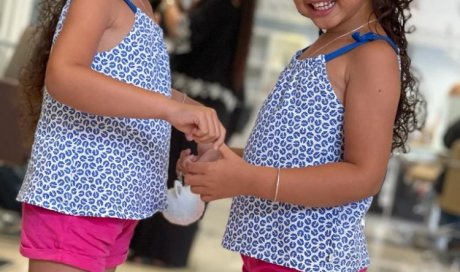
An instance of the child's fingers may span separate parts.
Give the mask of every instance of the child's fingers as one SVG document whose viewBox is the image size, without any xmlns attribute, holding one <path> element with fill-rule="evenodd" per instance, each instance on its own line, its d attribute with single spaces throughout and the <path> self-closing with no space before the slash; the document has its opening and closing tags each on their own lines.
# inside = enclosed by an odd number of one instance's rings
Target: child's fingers
<svg viewBox="0 0 460 272">
<path fill-rule="evenodd" d="M 185 158 L 191 154 L 191 150 L 189 149 L 188 149 L 181 151 L 180 154 L 178 161 L 176 163 L 176 168 L 178 168 L 181 164 Z"/>
<path fill-rule="evenodd" d="M 187 156 L 191 154 L 191 149 L 189 148 L 190 149 L 186 149 L 180 152 L 180 158 L 186 157 Z"/>
<path fill-rule="evenodd" d="M 209 149 L 209 150 L 205 152 L 200 156 L 199 157 L 198 161 L 201 162 L 211 162 L 219 160 L 222 157 L 220 151 L 212 149 Z"/>
<path fill-rule="evenodd" d="M 191 186 L 191 191 L 196 194 L 202 195 L 207 193 L 207 191 L 206 187 L 202 186 L 194 185 L 195 186 Z"/>
<path fill-rule="evenodd" d="M 197 148 L 198 154 L 199 156 L 203 154 L 210 149 L 214 148 L 213 147 L 213 145 L 211 144 L 199 143 L 201 144 L 198 144 Z"/>
<path fill-rule="evenodd" d="M 220 134 L 219 138 L 214 142 L 214 149 L 217 150 L 224 144 L 226 135 L 226 129 L 220 123 L 220 129 L 219 127 Z"/>
<path fill-rule="evenodd" d="M 194 140 L 193 135 L 192 133 L 188 133 L 186 134 L 185 135 L 185 136 L 188 142 L 189 141 L 193 141 Z"/>
<path fill-rule="evenodd" d="M 216 119 L 213 120 L 214 129 L 216 133 L 215 132 L 216 139 L 220 138 L 220 137 L 222 133 L 221 127 L 222 127 L 220 120 L 216 118 Z"/>
<path fill-rule="evenodd" d="M 206 114 L 201 114 L 203 115 L 199 116 L 197 121 L 196 122 L 196 127 L 192 132 L 194 137 L 197 138 L 202 138 L 209 134 L 209 125 Z"/>
<path fill-rule="evenodd" d="M 211 141 L 209 140 L 208 139 L 208 132 L 206 132 L 198 128 L 197 128 L 193 130 L 192 133 L 193 140 L 199 143 L 208 143 Z"/>
<path fill-rule="evenodd" d="M 209 163 L 203 162 L 193 162 L 189 160 L 185 160 L 183 165 L 185 170 L 187 173 L 196 174 L 203 174 L 207 172 Z"/>
<path fill-rule="evenodd" d="M 197 143 L 204 144 L 210 144 L 214 143 L 217 138 L 218 137 L 213 136 L 209 134 L 205 134 L 197 130 L 197 131 L 193 133 L 193 138 Z"/>
<path fill-rule="evenodd" d="M 222 133 L 222 125 L 217 116 L 215 110 L 208 108 L 204 115 L 199 118 L 197 124 L 198 129 L 193 131 L 193 135 L 194 139 L 204 143 L 209 143 L 214 142 L 220 138 Z"/>
<path fill-rule="evenodd" d="M 188 173 L 186 168 L 185 166 L 185 162 L 187 161 L 191 161 L 193 162 L 197 160 L 197 158 L 195 155 L 191 154 L 191 150 L 190 149 L 186 149 L 188 150 L 185 150 L 180 153 L 180 157 L 176 164 L 176 172 L 178 176 L 183 175 L 181 174 L 186 174 Z"/>
<path fill-rule="evenodd" d="M 224 158 L 227 158 L 231 156 L 233 156 L 236 154 L 225 144 L 223 144 L 219 149 L 220 152 Z"/>
<path fill-rule="evenodd" d="M 201 200 L 204 202 L 210 202 L 214 200 L 216 200 L 216 198 L 210 195 L 200 195 Z"/>
<path fill-rule="evenodd" d="M 213 138 L 217 138 L 219 134 L 218 130 L 215 124 L 215 120 L 214 116 L 208 116 L 207 120 L 209 125 L 209 132 L 207 136 L 211 141 Z"/>
</svg>

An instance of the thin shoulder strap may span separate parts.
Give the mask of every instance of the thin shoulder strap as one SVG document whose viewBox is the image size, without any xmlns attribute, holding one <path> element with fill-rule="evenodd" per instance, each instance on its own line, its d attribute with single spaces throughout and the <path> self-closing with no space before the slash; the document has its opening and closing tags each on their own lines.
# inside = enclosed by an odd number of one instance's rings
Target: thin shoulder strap
<svg viewBox="0 0 460 272">
<path fill-rule="evenodd" d="M 135 13 L 137 12 L 137 7 L 129 0 L 124 0 L 125 3 L 129 6 L 131 10 Z"/>
<path fill-rule="evenodd" d="M 383 40 L 389 43 L 395 51 L 397 55 L 398 53 L 399 55 L 399 50 L 397 46 L 389 37 L 382 35 L 377 34 L 373 32 L 369 32 L 365 34 L 361 35 L 360 34 L 359 32 L 354 32 L 352 35 L 353 39 L 354 37 L 355 42 L 351 44 L 345 46 L 325 55 L 325 61 L 327 62 L 347 53 L 352 50 L 366 43 L 376 40 Z"/>
</svg>

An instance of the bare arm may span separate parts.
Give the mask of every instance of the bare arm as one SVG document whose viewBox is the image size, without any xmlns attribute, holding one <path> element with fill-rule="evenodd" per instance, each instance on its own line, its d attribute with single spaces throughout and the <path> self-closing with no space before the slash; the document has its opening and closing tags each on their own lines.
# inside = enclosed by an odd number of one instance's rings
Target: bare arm
<svg viewBox="0 0 460 272">
<path fill-rule="evenodd" d="M 204 106 L 204 105 L 191 98 L 184 93 L 175 89 L 172 89 L 172 98 L 176 101 L 192 105 L 200 106 Z"/>
<path fill-rule="evenodd" d="M 46 86 L 50 94 L 57 100 L 79 110 L 93 114 L 116 117 L 141 118 L 155 118 L 164 119 L 180 130 L 193 136 L 196 140 L 206 142 L 215 141 L 219 145 L 223 142 L 225 131 L 218 120 L 214 110 L 193 105 L 185 105 L 161 94 L 142 89 L 131 84 L 127 84 L 94 71 L 90 68 L 94 57 L 97 52 L 100 40 L 105 32 L 112 28 L 117 14 L 115 10 L 116 6 L 109 0 L 94 1 L 89 0 L 72 1 L 65 24 L 54 46 L 49 59 L 45 81 Z"/>
<path fill-rule="evenodd" d="M 392 130 L 400 92 L 400 81 L 397 61 L 396 57 L 389 46 L 378 42 L 374 42 L 360 49 L 349 68 L 349 79 L 347 83 L 344 127 L 345 149 L 344 162 L 294 169 L 281 169 L 278 201 L 308 206 L 323 207 L 334 206 L 359 200 L 377 193 L 383 181 L 391 149 L 392 137 Z M 276 169 L 268 167 L 261 167 L 250 165 L 239 158 L 225 146 L 221 148 L 223 155 L 223 159 L 214 163 L 187 163 L 190 172 L 194 174 L 186 177 L 186 182 L 195 187 L 195 192 L 201 194 L 206 201 L 238 195 L 251 195 L 262 198 L 273 200 L 275 193 Z"/>
<path fill-rule="evenodd" d="M 114 8 L 109 0 L 100 1 L 81 0 L 72 3 L 63 29 L 52 50 L 47 68 L 46 79 L 46 85 L 49 92 L 54 98 L 77 109 L 94 114 L 119 117 L 146 118 L 160 118 L 165 119 L 170 109 L 173 109 L 179 105 L 161 94 L 151 92 L 119 81 L 92 70 L 90 67 L 102 36 L 106 30 L 110 28 L 114 20 Z M 87 12 L 90 8 L 91 12 Z"/>
</svg>

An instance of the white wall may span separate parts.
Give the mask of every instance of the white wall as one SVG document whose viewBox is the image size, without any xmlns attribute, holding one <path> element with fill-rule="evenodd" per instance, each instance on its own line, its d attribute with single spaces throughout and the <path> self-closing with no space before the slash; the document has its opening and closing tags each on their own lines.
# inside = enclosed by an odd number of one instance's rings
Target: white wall
<svg viewBox="0 0 460 272">
<path fill-rule="evenodd" d="M 412 45 L 412 50 L 411 54 L 414 67 L 421 73 L 421 89 L 424 93 L 428 102 L 428 111 L 427 128 L 434 131 L 434 137 L 432 143 L 432 147 L 439 150 L 443 148 L 441 142 L 441 138 L 446 128 L 447 122 L 446 118 L 448 109 L 447 102 L 447 95 L 450 89 L 455 83 L 460 82 L 460 0 L 443 0 L 439 1 L 427 0 L 417 0 L 416 7 L 413 11 L 413 17 L 410 22 L 416 26 L 416 30 L 413 34 L 409 35 L 409 40 Z"/>
<path fill-rule="evenodd" d="M 33 8 L 34 0 L 0 0 L 0 75 L 2 75 L 7 64 L 14 50 L 14 48 L 24 30 L 30 22 Z"/>
</svg>

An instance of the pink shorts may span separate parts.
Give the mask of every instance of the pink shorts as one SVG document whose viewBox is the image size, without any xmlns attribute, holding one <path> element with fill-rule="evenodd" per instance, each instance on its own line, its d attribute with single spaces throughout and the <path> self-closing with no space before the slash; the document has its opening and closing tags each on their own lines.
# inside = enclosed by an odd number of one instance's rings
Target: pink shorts
<svg viewBox="0 0 460 272">
<path fill-rule="evenodd" d="M 94 272 L 102 272 L 108 269 L 113 268 L 121 264 L 126 260 L 130 241 L 134 232 L 137 220 L 126 220 L 110 218 L 84 217 L 67 215 L 49 210 L 36 206 L 23 203 L 22 228 L 20 250 L 21 254 L 29 259 L 47 261 L 68 265 L 87 271 Z"/>
<path fill-rule="evenodd" d="M 293 269 L 284 267 L 274 264 L 270 263 L 250 257 L 242 255 L 241 254 L 243 261 L 243 265 L 242 272 L 298 272 L 298 270 Z M 365 272 L 368 270 L 365 268 L 358 271 L 361 272 Z"/>
</svg>

